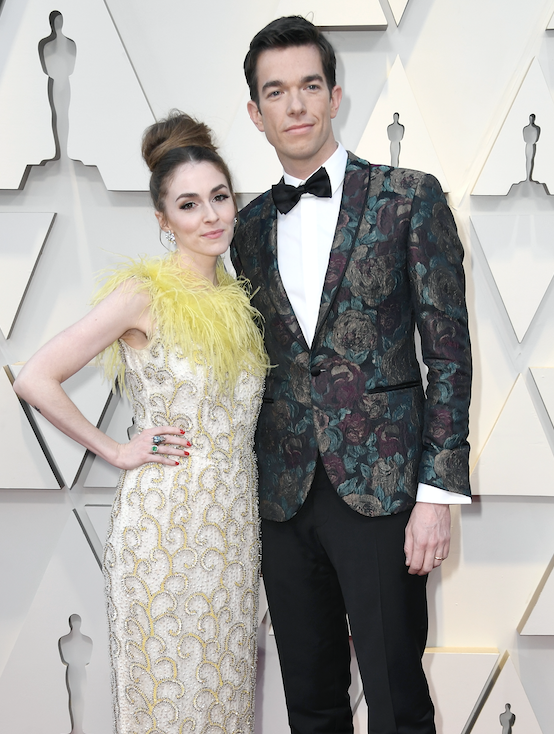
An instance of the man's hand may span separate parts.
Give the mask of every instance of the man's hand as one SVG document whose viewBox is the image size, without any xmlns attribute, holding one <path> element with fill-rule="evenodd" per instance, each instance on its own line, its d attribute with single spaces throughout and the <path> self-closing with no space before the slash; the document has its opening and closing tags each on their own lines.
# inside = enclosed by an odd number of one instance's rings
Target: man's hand
<svg viewBox="0 0 554 734">
<path fill-rule="evenodd" d="M 412 511 L 405 533 L 405 543 L 404 548 L 409 574 L 423 575 L 428 573 L 435 567 L 439 566 L 444 559 L 448 556 L 450 543 L 450 507 L 446 504 L 435 504 L 423 502 L 417 502 Z"/>
</svg>

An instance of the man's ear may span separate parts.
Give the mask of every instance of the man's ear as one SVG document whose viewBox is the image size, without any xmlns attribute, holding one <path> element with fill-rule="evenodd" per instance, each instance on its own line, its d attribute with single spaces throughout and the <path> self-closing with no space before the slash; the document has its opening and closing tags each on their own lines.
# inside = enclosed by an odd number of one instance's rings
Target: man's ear
<svg viewBox="0 0 554 734">
<path fill-rule="evenodd" d="M 330 106 L 330 113 L 331 119 L 334 119 L 336 116 L 341 103 L 342 97 L 342 88 L 336 84 L 331 93 Z"/>
<path fill-rule="evenodd" d="M 257 104 L 253 100 L 249 100 L 247 104 L 247 109 L 250 117 L 253 122 L 259 131 L 264 132 L 264 128 L 262 115 Z"/>
</svg>

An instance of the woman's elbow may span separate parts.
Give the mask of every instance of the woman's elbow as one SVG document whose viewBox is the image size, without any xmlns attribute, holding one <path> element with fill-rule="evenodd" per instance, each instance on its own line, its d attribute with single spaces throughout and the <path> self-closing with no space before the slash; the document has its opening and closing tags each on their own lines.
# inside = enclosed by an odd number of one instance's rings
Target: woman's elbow
<svg viewBox="0 0 554 734">
<path fill-rule="evenodd" d="M 37 381 L 29 371 L 24 367 L 13 383 L 13 388 L 18 397 L 28 402 L 33 403 L 37 390 Z"/>
</svg>

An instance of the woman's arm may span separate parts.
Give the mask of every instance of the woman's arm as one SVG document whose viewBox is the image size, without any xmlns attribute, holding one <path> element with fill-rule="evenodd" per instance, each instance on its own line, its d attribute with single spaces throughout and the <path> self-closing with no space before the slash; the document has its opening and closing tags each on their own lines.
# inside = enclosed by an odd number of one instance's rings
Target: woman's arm
<svg viewBox="0 0 554 734">
<path fill-rule="evenodd" d="M 71 438 L 120 469 L 131 469 L 148 462 L 175 465 L 175 457 L 188 455 L 185 449 L 189 444 L 178 427 L 169 426 L 146 429 L 126 444 L 120 444 L 103 433 L 86 419 L 62 389 L 61 384 L 78 371 L 118 338 L 136 339 L 137 334 L 150 334 L 149 296 L 144 293 L 135 293 L 124 283 L 99 304 L 85 317 L 59 334 L 46 344 L 27 362 L 14 383 L 14 391 L 35 408 L 54 425 Z M 156 454 L 151 454 L 152 436 L 162 434 L 174 435 L 170 443 L 184 447 L 183 450 L 163 445 Z"/>
</svg>

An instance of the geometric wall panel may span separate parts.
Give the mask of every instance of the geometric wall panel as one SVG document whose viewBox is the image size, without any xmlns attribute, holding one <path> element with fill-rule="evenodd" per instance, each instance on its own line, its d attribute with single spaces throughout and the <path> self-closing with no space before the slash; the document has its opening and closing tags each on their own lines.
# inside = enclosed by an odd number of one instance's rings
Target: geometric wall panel
<svg viewBox="0 0 554 734">
<path fill-rule="evenodd" d="M 48 19 L 51 8 L 35 17 L 28 17 L 27 4 L 18 0 L 5 0 L 2 10 L 0 29 L 0 127 L 2 133 L 0 137 L 0 189 L 16 189 L 20 186 L 26 167 L 54 157 L 56 151 L 51 119 L 52 115 L 47 92 L 48 81 L 42 69 L 37 49 L 40 39 L 50 34 Z M 23 24 L 29 31 L 27 36 L 23 33 Z"/>
<path fill-rule="evenodd" d="M 444 734 L 460 734 L 468 720 L 499 658 L 498 650 L 474 648 L 427 648 L 423 657 L 423 666 L 428 680 L 432 698 L 436 708 L 436 720 L 437 730 Z"/>
<path fill-rule="evenodd" d="M 268 613 L 268 604 L 263 579 L 260 580 L 259 595 L 258 622 L 260 626 Z"/>
<path fill-rule="evenodd" d="M 554 427 L 554 368 L 547 368 L 531 367 L 530 370 L 543 402 Z"/>
<path fill-rule="evenodd" d="M 389 5 L 394 17 L 397 27 L 400 23 L 403 15 L 409 0 L 388 0 Z"/>
<path fill-rule="evenodd" d="M 255 711 L 256 719 L 255 733 L 260 734 L 270 732 L 277 732 L 281 734 L 289 731 L 289 727 L 279 662 L 275 638 L 270 632 L 270 626 L 267 619 L 261 625 L 258 635 L 258 658 L 256 696 L 256 707 Z"/>
<path fill-rule="evenodd" d="M 107 427 L 103 426 L 102 430 L 111 438 L 119 443 L 126 443 L 129 441 L 127 429 L 132 426 L 133 410 L 128 398 L 125 393 L 112 396 L 112 400 L 117 401 L 114 412 Z M 95 456 L 89 471 L 84 482 L 84 487 L 91 487 L 114 488 L 117 486 L 121 471 L 107 462 L 99 456 Z"/>
<path fill-rule="evenodd" d="M 68 156 L 89 165 L 97 166 L 107 188 L 113 190 L 148 190 L 148 173 L 140 154 L 140 141 L 145 127 L 153 123 L 154 118 L 107 8 L 103 0 L 57 0 L 56 4 L 49 0 L 5 0 L 0 27 L 0 128 L 2 132 L 0 139 L 0 188 L 19 188 L 26 166 L 54 157 L 55 151 L 51 122 L 51 111 L 47 93 L 48 79 L 41 66 L 38 50 L 38 43 L 51 35 L 49 17 L 52 10 L 58 10 L 63 16 L 63 34 L 77 45 L 74 71 L 70 78 L 71 92 L 69 123 Z"/>
<path fill-rule="evenodd" d="M 73 512 L 71 512 L 41 582 L 0 678 L 0 731 L 18 733 L 62 734 L 71 730 L 69 718 L 68 697 L 65 679 L 66 669 L 60 658 L 57 641 L 69 632 L 68 619 L 73 614 L 78 614 L 82 621 L 81 632 L 92 639 L 92 655 L 86 669 L 86 682 L 84 702 L 84 731 L 88 734 L 104 734 L 111 731 L 110 680 L 107 627 L 104 606 L 103 577 Z"/>
<path fill-rule="evenodd" d="M 257 130 L 249 116 L 247 109 L 247 103 L 250 99 L 250 95 L 247 89 L 244 94 L 228 133 L 220 148 L 222 156 L 232 171 L 235 190 L 240 193 L 253 193 L 265 191 L 274 183 L 280 179 L 283 173 L 283 168 L 273 148 L 267 140 L 264 133 Z M 244 151 L 248 151 L 248 155 L 244 155 Z"/>
<path fill-rule="evenodd" d="M 54 220 L 55 213 L 34 213 L 27 212 L 9 213 L 1 212 L 0 217 L 0 329 L 7 338 L 9 338 L 22 302 Z"/>
<path fill-rule="evenodd" d="M 522 375 L 519 375 L 494 426 L 472 473 L 472 484 L 474 493 L 480 495 L 545 496 L 554 496 L 554 481 L 545 481 L 545 477 L 554 477 L 554 457 Z"/>
<path fill-rule="evenodd" d="M 554 15 L 552 15 L 548 24 L 546 30 L 554 30 Z"/>
<path fill-rule="evenodd" d="M 426 648 L 422 661 L 429 685 L 431 695 L 435 708 L 435 720 L 437 731 L 443 734 L 460 734 L 467 722 L 498 660 L 499 655 L 498 651 L 489 649 L 443 648 Z M 363 734 L 368 731 L 368 708 L 361 687 L 361 679 L 356 686 L 359 674 L 353 653 L 352 677 L 354 682 L 350 690 L 350 694 L 354 716 L 354 734 Z"/>
<path fill-rule="evenodd" d="M 474 195 L 507 195 L 511 186 L 527 179 L 526 146 L 523 129 L 529 125 L 531 115 L 535 115 L 535 123 L 540 129 L 540 136 L 537 140 L 532 180 L 546 184 L 549 193 L 554 193 L 554 102 L 538 61 L 534 58 L 487 159 L 472 193 Z"/>
<path fill-rule="evenodd" d="M 482 215 L 472 215 L 471 219 L 495 281 L 518 340 L 521 342 L 535 314 L 554 275 L 554 249 L 552 245 L 552 232 L 554 228 L 554 214 L 536 214 L 530 215 L 506 214 Z"/>
<path fill-rule="evenodd" d="M 379 98 L 356 149 L 356 154 L 374 163 L 390 165 L 393 160 L 393 152 L 396 146 L 398 165 L 403 168 L 411 168 L 428 172 L 436 176 L 445 192 L 449 191 L 449 185 L 436 153 L 400 59 L 397 57 Z M 390 140 L 392 126 L 396 122 L 404 126 L 401 140 L 395 143 Z"/>
<path fill-rule="evenodd" d="M 499 665 L 499 674 L 479 714 L 470 734 L 491 734 L 491 732 L 499 732 L 510 731 L 501 724 L 513 715 L 514 732 L 519 732 L 526 734 L 542 734 L 541 729 L 510 657 L 505 653 Z"/>
<path fill-rule="evenodd" d="M 554 566 L 554 555 L 545 572 L 517 629 L 521 635 L 554 635 L 554 573 L 552 573 Z"/>
<path fill-rule="evenodd" d="M 343 0 L 339 3 L 334 0 L 320 0 L 316 3 L 311 0 L 280 0 L 274 17 L 278 18 L 282 16 L 299 15 L 309 18 L 316 26 L 329 30 L 385 30 L 387 26 L 386 18 L 378 0 Z"/>
<path fill-rule="evenodd" d="M 100 567 L 102 563 L 104 547 L 108 531 L 112 507 L 111 504 L 106 503 L 104 504 L 86 504 L 84 508 L 78 510 L 79 519 L 88 541 Z"/>
<path fill-rule="evenodd" d="M 28 413 L 29 420 L 42 439 L 49 458 L 57 468 L 66 486 L 70 488 L 74 485 L 80 468 L 86 454 L 86 449 L 78 443 L 64 434 L 54 426 L 42 415 L 31 407 Z M 99 422 L 112 396 L 111 391 L 104 381 L 101 372 L 92 365 L 87 365 L 63 383 L 63 389 L 81 412 L 95 427 Z M 19 373 L 23 365 L 13 365 L 9 367 L 15 378 Z"/>
<path fill-rule="evenodd" d="M 13 389 L 7 368 L 0 369 L 0 403 L 1 409 L 0 432 L 0 489 L 59 489 L 60 485 L 55 476 L 30 425 L 23 412 L 19 401 Z"/>
</svg>

